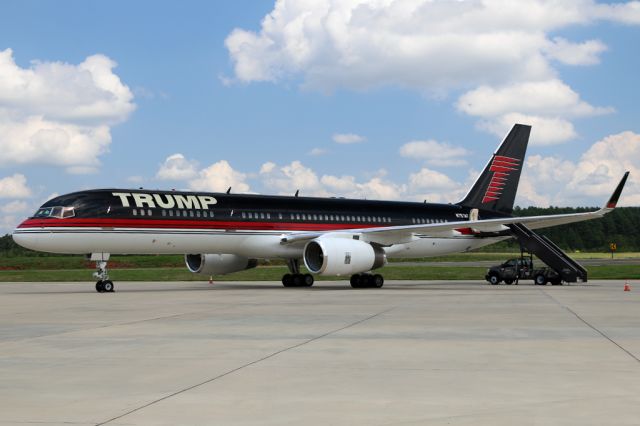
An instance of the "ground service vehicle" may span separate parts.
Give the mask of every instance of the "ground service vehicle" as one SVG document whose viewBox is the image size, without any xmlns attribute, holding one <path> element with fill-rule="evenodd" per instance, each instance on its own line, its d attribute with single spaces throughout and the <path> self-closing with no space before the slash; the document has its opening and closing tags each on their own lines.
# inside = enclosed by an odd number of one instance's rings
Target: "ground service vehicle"
<svg viewBox="0 0 640 426">
<path fill-rule="evenodd" d="M 491 285 L 496 285 L 503 281 L 509 285 L 516 283 L 521 279 L 533 279 L 536 285 L 546 285 L 549 281 L 554 285 L 559 285 L 563 282 L 561 276 L 555 271 L 549 267 L 534 268 L 532 256 L 528 257 L 523 256 L 518 259 L 511 259 L 500 265 L 493 266 L 488 269 L 485 278 Z"/>
</svg>

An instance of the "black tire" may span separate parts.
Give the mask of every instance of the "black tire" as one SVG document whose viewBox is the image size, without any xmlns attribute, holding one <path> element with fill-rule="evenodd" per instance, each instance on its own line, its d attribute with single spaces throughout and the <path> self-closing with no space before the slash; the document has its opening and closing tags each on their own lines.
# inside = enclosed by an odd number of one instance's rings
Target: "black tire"
<svg viewBox="0 0 640 426">
<path fill-rule="evenodd" d="M 505 284 L 509 285 L 513 284 L 514 280 L 510 279 L 506 279 L 504 280 Z"/>
<path fill-rule="evenodd" d="M 105 291 L 103 286 L 103 282 L 101 281 L 97 281 L 95 287 L 97 292 L 102 293 Z"/>
<path fill-rule="evenodd" d="M 306 274 L 304 275 L 303 276 L 303 285 L 307 287 L 309 287 L 313 286 L 314 282 L 314 277 L 310 274 Z"/>
<path fill-rule="evenodd" d="M 294 274 L 293 277 L 293 286 L 296 287 L 300 287 L 303 285 L 304 281 L 303 275 L 301 274 Z"/>
<path fill-rule="evenodd" d="M 115 291 L 113 282 L 109 280 L 107 280 L 102 283 L 102 286 L 104 290 L 104 292 L 113 292 Z"/>
<path fill-rule="evenodd" d="M 383 276 L 379 274 L 375 274 L 373 277 L 373 287 L 377 288 L 381 288 L 383 286 L 384 282 Z"/>
<path fill-rule="evenodd" d="M 350 281 L 352 288 L 364 288 L 366 285 L 366 283 L 364 275 L 360 274 L 355 274 L 351 277 Z"/>
<path fill-rule="evenodd" d="M 488 280 L 491 285 L 496 285 L 500 283 L 501 281 L 500 277 L 495 273 L 491 273 L 493 274 L 490 274 Z"/>
<path fill-rule="evenodd" d="M 284 287 L 291 287 L 293 283 L 293 278 L 291 274 L 284 274 L 281 281 Z"/>
<path fill-rule="evenodd" d="M 551 280 L 550 281 L 552 285 L 562 285 L 562 279 L 559 277 Z"/>
<path fill-rule="evenodd" d="M 547 283 L 547 279 L 543 274 L 539 274 L 535 276 L 534 281 L 536 285 L 546 285 Z"/>
</svg>

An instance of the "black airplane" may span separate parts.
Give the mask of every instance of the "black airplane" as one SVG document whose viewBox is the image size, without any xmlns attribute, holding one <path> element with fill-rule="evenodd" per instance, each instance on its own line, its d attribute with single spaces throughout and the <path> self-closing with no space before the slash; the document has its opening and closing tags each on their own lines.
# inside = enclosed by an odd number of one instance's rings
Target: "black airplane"
<svg viewBox="0 0 640 426">
<path fill-rule="evenodd" d="M 287 196 L 118 189 L 100 189 L 76 192 L 52 198 L 14 230 L 13 239 L 22 246 L 34 250 L 58 253 L 88 254 L 97 262 L 96 289 L 100 292 L 114 290 L 113 282 L 108 278 L 107 265 L 110 254 L 184 254 L 187 268 L 192 272 L 208 275 L 226 274 L 255 267 L 258 259 L 285 259 L 291 271 L 281 279 L 284 286 L 311 286 L 315 280 L 312 274 L 350 276 L 353 287 L 381 287 L 384 281 L 381 275 L 368 273 L 386 264 L 388 258 L 419 258 L 467 251 L 512 237 L 510 225 L 522 224 L 535 229 L 599 218 L 615 207 L 628 176 L 627 171 L 605 206 L 595 212 L 528 217 L 512 217 L 512 210 L 523 165 L 531 127 L 517 123 L 495 152 L 466 196 L 456 204 L 444 204 Z M 300 259 L 304 264 L 311 274 L 300 273 Z"/>
</svg>

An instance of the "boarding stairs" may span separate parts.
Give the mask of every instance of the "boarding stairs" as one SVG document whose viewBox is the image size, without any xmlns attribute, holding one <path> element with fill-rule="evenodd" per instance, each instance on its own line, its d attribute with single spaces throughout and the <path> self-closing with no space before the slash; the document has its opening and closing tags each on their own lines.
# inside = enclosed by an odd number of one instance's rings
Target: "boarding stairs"
<svg viewBox="0 0 640 426">
<path fill-rule="evenodd" d="M 535 255 L 542 261 L 561 276 L 562 280 L 566 282 L 575 282 L 579 279 L 583 282 L 587 282 L 587 270 L 568 255 L 554 243 L 545 236 L 537 234 L 522 224 L 517 223 L 508 225 L 512 235 L 520 244 L 522 248 Z"/>
</svg>

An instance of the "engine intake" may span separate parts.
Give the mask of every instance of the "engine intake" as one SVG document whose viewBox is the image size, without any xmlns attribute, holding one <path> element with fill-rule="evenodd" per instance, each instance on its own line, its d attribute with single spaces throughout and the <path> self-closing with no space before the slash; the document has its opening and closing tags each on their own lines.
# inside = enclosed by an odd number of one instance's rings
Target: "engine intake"
<svg viewBox="0 0 640 426">
<path fill-rule="evenodd" d="M 305 265 L 309 271 L 315 274 L 326 275 L 345 275 L 361 273 L 375 269 L 383 266 L 387 263 L 385 251 L 382 248 L 357 240 L 342 238 L 318 238 L 307 243 L 304 249 L 303 256 Z"/>
<path fill-rule="evenodd" d="M 185 262 L 189 271 L 193 273 L 208 275 L 222 275 L 249 269 L 257 267 L 258 259 L 250 259 L 245 257 L 232 254 L 187 254 L 185 257 Z"/>
</svg>

